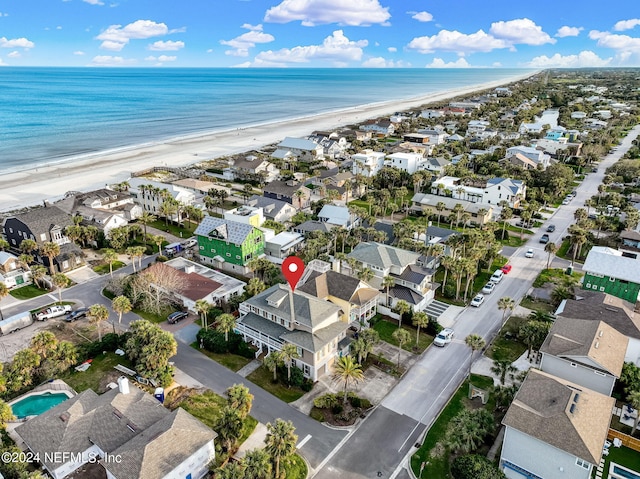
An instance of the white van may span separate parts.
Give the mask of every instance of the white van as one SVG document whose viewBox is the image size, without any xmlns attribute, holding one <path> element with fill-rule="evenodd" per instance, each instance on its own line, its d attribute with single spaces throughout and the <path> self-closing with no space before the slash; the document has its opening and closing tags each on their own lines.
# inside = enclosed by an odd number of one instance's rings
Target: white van
<svg viewBox="0 0 640 479">
<path fill-rule="evenodd" d="M 489 280 L 497 284 L 498 283 L 501 281 L 504 275 L 504 272 L 500 269 L 499 269 L 495 271 Z"/>
</svg>

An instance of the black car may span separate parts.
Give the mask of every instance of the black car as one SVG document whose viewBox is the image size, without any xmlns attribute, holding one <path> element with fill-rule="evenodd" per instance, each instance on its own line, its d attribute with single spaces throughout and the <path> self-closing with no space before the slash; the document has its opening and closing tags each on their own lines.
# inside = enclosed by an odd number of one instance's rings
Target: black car
<svg viewBox="0 0 640 479">
<path fill-rule="evenodd" d="M 180 321 L 188 316 L 188 313 L 183 311 L 179 311 L 172 313 L 168 316 L 167 321 L 168 319 L 168 323 L 172 324 L 176 323 Z"/>
<path fill-rule="evenodd" d="M 548 226 L 546 231 L 549 232 L 554 232 L 555 230 L 555 225 L 552 224 Z"/>
<path fill-rule="evenodd" d="M 86 317 L 89 311 L 89 308 L 80 308 L 78 309 L 73 311 L 65 318 L 64 319 L 68 322 L 72 322 L 82 318 Z"/>
</svg>

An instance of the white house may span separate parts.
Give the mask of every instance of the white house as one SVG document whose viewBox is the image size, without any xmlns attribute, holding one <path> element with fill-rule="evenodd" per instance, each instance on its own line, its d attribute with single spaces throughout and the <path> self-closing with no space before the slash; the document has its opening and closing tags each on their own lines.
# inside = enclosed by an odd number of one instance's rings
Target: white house
<svg viewBox="0 0 640 479">
<path fill-rule="evenodd" d="M 381 152 L 376 152 L 370 149 L 366 149 L 351 156 L 352 162 L 353 160 L 352 173 L 355 175 L 359 174 L 366 177 L 373 177 L 384 167 L 386 154 Z"/>
<path fill-rule="evenodd" d="M 526 195 L 526 186 L 522 180 L 516 180 L 508 178 L 492 178 L 485 180 L 462 180 L 456 177 L 444 176 L 432 184 L 432 194 L 440 195 L 444 195 L 449 191 L 451 198 L 465 200 L 474 203 L 479 203 L 496 205 L 505 200 L 511 208 L 518 208 L 521 201 L 525 199 Z"/>
<path fill-rule="evenodd" d="M 395 132 L 395 127 L 393 123 L 389 120 L 370 120 L 359 126 L 359 129 L 366 131 L 370 131 L 375 134 L 382 135 L 386 136 L 391 135 Z"/>
<path fill-rule="evenodd" d="M 323 147 L 320 145 L 308 139 L 300 138 L 285 137 L 283 141 L 277 145 L 277 148 L 272 155 L 272 157 L 280 159 L 294 158 L 303 161 L 313 161 L 323 159 Z"/>
<path fill-rule="evenodd" d="M 534 147 L 520 145 L 508 148 L 506 154 L 506 158 L 520 154 L 534 161 L 537 165 L 541 165 L 545 169 L 549 166 L 550 160 L 550 156 L 544 153 L 545 152 Z"/>
<path fill-rule="evenodd" d="M 509 479 L 537 478 L 552 479 L 588 479 L 592 477 L 594 467 L 600 464 L 611 420 L 615 399 L 568 381 L 532 368 L 517 393 L 503 420 L 505 431 L 500 460 L 500 468 Z"/>
<path fill-rule="evenodd" d="M 443 110 L 429 109 L 428 110 L 424 110 L 420 113 L 422 118 L 431 119 L 439 118 L 445 116 L 445 112 Z"/>
<path fill-rule="evenodd" d="M 359 224 L 359 218 L 349 210 L 349 208 L 345 206 L 337 206 L 329 204 L 325 204 L 318 214 L 318 220 L 333 225 L 341 227 L 345 229 L 350 230 Z"/>
<path fill-rule="evenodd" d="M 585 112 L 581 111 L 575 111 L 571 113 L 571 118 L 574 119 L 583 119 L 587 117 L 587 115 Z"/>
<path fill-rule="evenodd" d="M 435 145 L 439 145 L 444 143 L 446 139 L 449 135 L 445 132 L 440 130 L 434 129 L 418 129 L 418 133 L 427 137 L 429 144 Z"/>
<path fill-rule="evenodd" d="M 274 263 L 281 264 L 284 259 L 294 254 L 302 248 L 305 240 L 304 235 L 294 232 L 284 231 L 266 240 L 264 251 L 268 259 Z"/>
<path fill-rule="evenodd" d="M 548 373 L 580 385 L 608 396 L 611 395 L 616 381 L 621 375 L 629 340 L 614 328 L 602 321 L 587 321 L 571 318 L 557 317 L 539 351 L 542 357 L 540 363 L 540 369 Z"/>
<path fill-rule="evenodd" d="M 162 216 L 161 210 L 161 206 L 165 200 L 165 194 L 170 196 L 180 203 L 185 206 L 191 205 L 195 205 L 201 196 L 197 196 L 192 190 L 172 184 L 168 184 L 150 180 L 140 177 L 136 177 L 128 180 L 130 187 L 129 192 L 134 196 L 134 201 L 142 207 L 144 211 L 157 216 Z M 177 212 L 171 216 L 172 221 L 177 219 Z"/>
<path fill-rule="evenodd" d="M 248 224 L 257 227 L 261 226 L 265 220 L 263 209 L 260 207 L 247 205 L 243 205 L 233 209 L 225 211 L 223 217 L 225 220 Z"/>
<path fill-rule="evenodd" d="M 287 222 L 297 213 L 297 209 L 287 202 L 262 196 L 254 195 L 247 201 L 247 205 L 257 207 L 262 209 L 265 218 L 271 220 L 281 223 Z"/>
<path fill-rule="evenodd" d="M 470 120 L 467 126 L 467 131 L 466 136 L 474 136 L 479 134 L 483 132 L 490 126 L 490 122 L 485 120 Z"/>
<path fill-rule="evenodd" d="M 385 165 L 393 167 L 405 171 L 410 174 L 412 174 L 421 169 L 424 169 L 423 165 L 426 163 L 426 159 L 421 154 L 413 153 L 400 152 L 398 153 L 394 153 L 386 156 Z"/>
</svg>

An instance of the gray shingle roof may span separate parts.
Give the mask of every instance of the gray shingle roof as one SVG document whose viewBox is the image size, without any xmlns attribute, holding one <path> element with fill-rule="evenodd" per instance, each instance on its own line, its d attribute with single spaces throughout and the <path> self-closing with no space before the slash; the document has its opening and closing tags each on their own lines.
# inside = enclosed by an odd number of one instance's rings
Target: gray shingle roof
<svg viewBox="0 0 640 479">
<path fill-rule="evenodd" d="M 284 209 L 289 209 L 293 208 L 291 204 L 284 201 L 265 197 L 261 196 L 254 195 L 249 199 L 247 204 L 251 206 L 263 208 L 264 216 L 269 219 L 274 219 Z M 295 208 L 290 215 L 292 216 L 296 213 Z"/>
<path fill-rule="evenodd" d="M 293 293 L 294 301 L 295 319 L 298 323 L 311 329 L 316 328 L 330 316 L 339 312 L 339 307 L 327 301 L 321 300 L 298 290 Z M 290 318 L 291 314 L 289 300 L 285 298 L 278 306 L 273 306 L 268 303 L 267 299 L 276 292 L 288 294 L 288 287 L 281 284 L 277 284 L 248 300 L 244 303 L 254 305 L 262 309 L 282 317 Z"/>
<path fill-rule="evenodd" d="M 294 198 L 294 194 L 297 190 L 302 189 L 305 193 L 309 190 L 305 186 L 299 183 L 295 183 L 290 181 L 273 181 L 264 186 L 263 191 L 267 193 L 278 194 L 282 196 Z"/>
<path fill-rule="evenodd" d="M 531 369 L 521 386 L 503 420 L 503 424 L 518 430 L 543 442 L 596 465 L 599 463 L 611 420 L 612 409 L 615 403 L 615 399 L 582 387 L 535 369 Z"/>
<path fill-rule="evenodd" d="M 39 207 L 17 215 L 14 217 L 29 227 L 38 242 L 40 233 L 48 233 L 53 225 L 63 227 L 73 225 L 72 217 L 56 206 L 47 206 L 45 207 Z"/>
<path fill-rule="evenodd" d="M 424 298 L 423 296 L 407 287 L 399 285 L 395 285 L 389 289 L 389 296 L 397 299 L 406 301 L 410 305 L 415 305 L 420 303 Z"/>
<path fill-rule="evenodd" d="M 218 239 L 229 242 L 236 245 L 242 245 L 246 238 L 252 231 L 254 227 L 251 225 L 227 220 L 206 215 L 202 221 L 196 229 L 194 235 Z"/>
<path fill-rule="evenodd" d="M 319 298 L 323 298 L 330 295 L 345 301 L 350 301 L 353 296 L 359 288 L 361 280 L 333 271 L 328 271 L 324 273 L 313 272 L 305 284 L 297 288 L 299 291 L 307 293 Z"/>
<path fill-rule="evenodd" d="M 283 326 L 250 312 L 244 316 L 238 321 L 254 329 L 274 338 L 279 338 L 288 330 Z"/>
<path fill-rule="evenodd" d="M 314 151 L 318 146 L 317 144 L 310 140 L 302 138 L 286 137 L 282 142 L 278 144 L 278 148 L 291 148 L 295 149 L 304 150 Z"/>
<path fill-rule="evenodd" d="M 298 232 L 302 234 L 311 232 L 316 231 L 328 232 L 337 227 L 337 225 L 330 223 L 322 221 L 312 220 L 308 220 L 294 227 L 294 231 Z"/>
<path fill-rule="evenodd" d="M 385 269 L 394 266 L 400 267 L 415 263 L 421 254 L 378 243 L 373 243 L 365 242 L 357 245 L 347 256 L 354 258 L 358 261 Z"/>
<path fill-rule="evenodd" d="M 324 328 L 319 329 L 311 333 L 299 330 L 287 332 L 281 336 L 282 339 L 301 347 L 309 351 L 314 352 L 321 350 L 326 345 L 336 338 L 344 331 L 348 328 L 348 324 L 341 321 L 337 321 Z"/>
</svg>

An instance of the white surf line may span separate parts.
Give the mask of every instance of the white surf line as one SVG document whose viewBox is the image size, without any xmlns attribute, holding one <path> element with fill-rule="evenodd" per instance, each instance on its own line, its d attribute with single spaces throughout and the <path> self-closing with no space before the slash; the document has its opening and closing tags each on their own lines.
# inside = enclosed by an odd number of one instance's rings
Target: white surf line
<svg viewBox="0 0 640 479">
<path fill-rule="evenodd" d="M 302 448 L 312 437 L 312 435 L 308 434 L 305 438 L 300 441 L 296 447 L 298 449 Z"/>
</svg>

